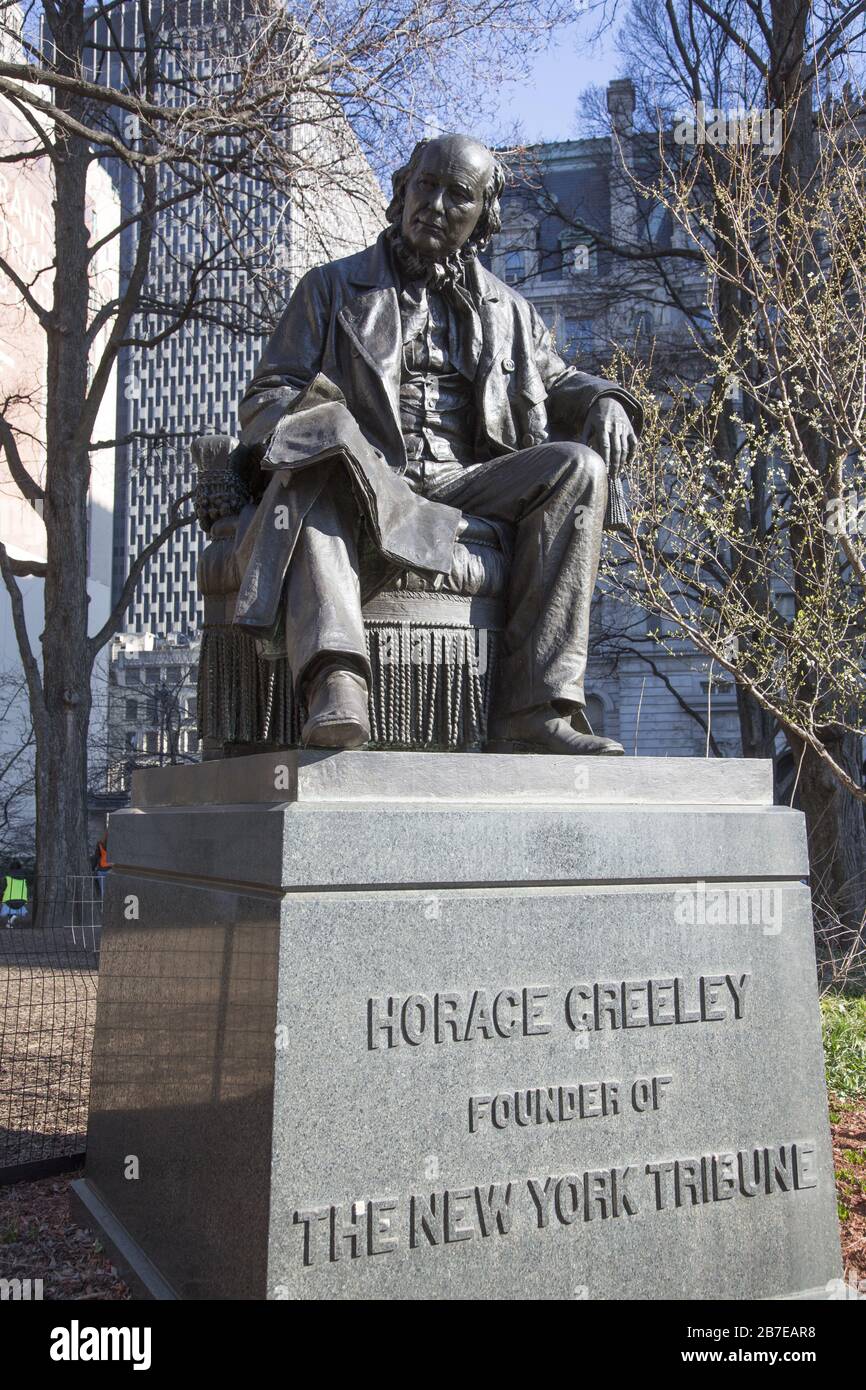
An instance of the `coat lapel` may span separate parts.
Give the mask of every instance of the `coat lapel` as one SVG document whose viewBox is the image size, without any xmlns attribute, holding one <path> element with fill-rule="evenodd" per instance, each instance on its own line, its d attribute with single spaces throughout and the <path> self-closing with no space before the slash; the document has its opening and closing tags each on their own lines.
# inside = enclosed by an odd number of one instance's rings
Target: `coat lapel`
<svg viewBox="0 0 866 1390">
<path fill-rule="evenodd" d="M 483 346 L 478 368 L 479 386 L 482 390 L 484 381 L 489 374 L 506 335 L 506 328 L 501 309 L 499 294 L 496 285 L 476 259 L 469 263 L 467 275 L 470 289 L 477 305 L 482 326 Z"/>
<path fill-rule="evenodd" d="M 338 314 L 338 319 L 357 353 L 362 357 L 381 384 L 399 432 L 400 418 L 399 400 L 402 342 L 401 322 L 395 279 L 381 235 L 376 243 L 359 258 L 348 278 L 350 291 Z M 358 292 L 352 296 L 351 289 Z"/>
<path fill-rule="evenodd" d="M 483 346 L 476 379 L 476 405 L 481 438 L 490 440 L 509 450 L 515 446 L 516 438 L 508 402 L 506 382 L 500 360 L 503 347 L 511 342 L 510 317 L 503 309 L 497 284 L 477 261 L 472 261 L 468 271 L 469 284 L 478 308 L 482 326 Z"/>
</svg>

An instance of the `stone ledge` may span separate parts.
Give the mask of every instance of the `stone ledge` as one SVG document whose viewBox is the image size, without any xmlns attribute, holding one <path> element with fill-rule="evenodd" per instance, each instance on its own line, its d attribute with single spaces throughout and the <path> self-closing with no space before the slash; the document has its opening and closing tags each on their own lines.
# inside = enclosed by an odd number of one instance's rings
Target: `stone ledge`
<svg viewBox="0 0 866 1390">
<path fill-rule="evenodd" d="M 785 808 L 675 805 L 532 805 L 514 800 L 511 804 L 347 803 L 178 806 L 122 811 L 111 816 L 110 836 L 116 873 L 148 872 L 169 878 L 208 880 L 275 890 L 438 885 L 681 882 L 712 878 L 719 880 L 797 880 L 809 873 L 803 815 Z"/>
<path fill-rule="evenodd" d="M 140 809 L 171 806 L 341 802 L 348 803 L 424 802 L 461 804 L 576 805 L 664 805 L 764 807 L 773 805 L 772 768 L 769 760 L 741 759 L 594 757 L 353 751 L 340 752 L 285 750 L 189 765 L 137 770 L 133 775 L 132 805 Z"/>
</svg>

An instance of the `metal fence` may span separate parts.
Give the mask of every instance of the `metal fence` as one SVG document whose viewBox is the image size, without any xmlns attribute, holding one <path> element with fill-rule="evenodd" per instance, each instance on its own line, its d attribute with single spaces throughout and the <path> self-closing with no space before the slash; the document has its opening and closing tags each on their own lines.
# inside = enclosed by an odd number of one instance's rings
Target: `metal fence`
<svg viewBox="0 0 866 1390">
<path fill-rule="evenodd" d="M 62 1171 L 81 1162 L 85 1148 L 99 951 L 102 922 L 102 880 L 97 876 L 68 876 L 61 881 L 36 879 L 27 915 L 0 917 L 0 1183 Z M 40 898 L 46 911 L 40 914 L 40 927 L 35 926 L 35 908 Z"/>
</svg>

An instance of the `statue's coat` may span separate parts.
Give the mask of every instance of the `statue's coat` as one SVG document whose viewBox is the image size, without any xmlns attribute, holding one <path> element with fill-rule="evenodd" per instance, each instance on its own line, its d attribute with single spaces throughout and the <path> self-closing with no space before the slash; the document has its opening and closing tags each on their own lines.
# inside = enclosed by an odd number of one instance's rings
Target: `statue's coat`
<svg viewBox="0 0 866 1390">
<path fill-rule="evenodd" d="M 399 416 L 402 339 L 397 283 L 384 232 L 374 245 L 354 255 L 316 268 L 300 280 L 240 405 L 241 443 L 248 446 L 271 441 L 262 467 L 276 471 L 239 548 L 237 561 L 242 574 L 235 621 L 258 631 L 269 629 L 276 620 L 282 586 L 303 516 L 318 494 L 312 471 L 317 460 L 348 456 L 355 489 L 378 549 L 397 566 L 447 574 L 460 515 L 454 508 L 419 497 L 401 477 L 408 465 Z M 530 302 L 473 260 L 467 263 L 467 278 L 482 320 L 483 346 L 475 383 L 478 457 L 491 457 L 534 446 L 554 436 L 578 438 L 588 411 L 600 395 L 615 395 L 627 407 L 636 430 L 640 430 L 640 407 L 631 395 L 616 383 L 569 368 L 554 350 L 550 334 Z M 282 526 L 272 524 L 276 506 L 289 508 Z M 307 475 L 286 488 L 287 472 L 299 469 Z"/>
</svg>

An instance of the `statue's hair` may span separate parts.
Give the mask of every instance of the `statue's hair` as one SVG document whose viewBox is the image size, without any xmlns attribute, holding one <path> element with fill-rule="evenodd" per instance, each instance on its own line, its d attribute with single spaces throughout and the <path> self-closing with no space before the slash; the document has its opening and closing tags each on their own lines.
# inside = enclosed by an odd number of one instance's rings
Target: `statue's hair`
<svg viewBox="0 0 866 1390">
<path fill-rule="evenodd" d="M 493 235 L 500 231 L 502 226 L 500 202 L 506 179 L 504 167 L 494 154 L 489 151 L 492 163 L 492 172 L 484 194 L 482 210 L 475 228 L 461 252 L 462 256 L 473 256 L 485 249 Z M 408 180 L 418 167 L 423 153 L 433 141 L 426 138 L 416 144 L 407 163 L 396 170 L 392 176 L 392 198 L 386 212 L 387 221 L 399 229 L 402 219 Z M 436 137 L 441 140 L 454 137 Z"/>
</svg>

